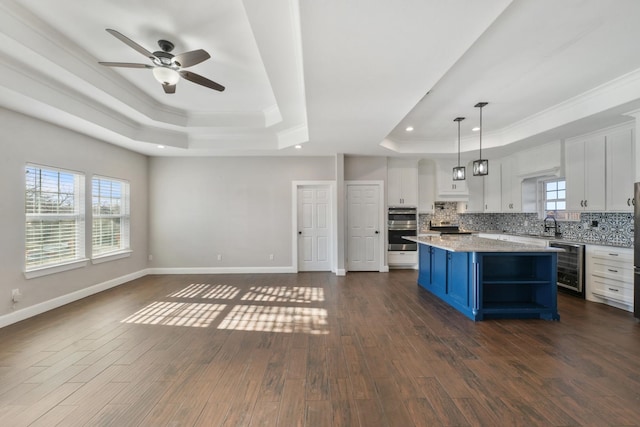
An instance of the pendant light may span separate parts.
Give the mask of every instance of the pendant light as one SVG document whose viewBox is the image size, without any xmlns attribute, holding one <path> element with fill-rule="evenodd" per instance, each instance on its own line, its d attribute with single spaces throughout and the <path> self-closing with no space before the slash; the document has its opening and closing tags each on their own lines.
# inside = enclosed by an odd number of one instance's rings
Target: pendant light
<svg viewBox="0 0 640 427">
<path fill-rule="evenodd" d="M 487 102 L 480 102 L 475 105 L 475 107 L 480 109 L 480 131 L 479 138 L 480 144 L 479 159 L 473 162 L 473 176 L 483 176 L 488 175 L 488 159 L 482 159 L 482 133 L 483 129 L 482 120 L 482 108 L 488 104 Z"/>
<path fill-rule="evenodd" d="M 458 123 L 458 159 L 457 166 L 453 168 L 453 180 L 456 181 L 465 180 L 465 167 L 460 165 L 460 122 L 466 118 L 462 117 L 458 117 L 453 120 Z"/>
</svg>

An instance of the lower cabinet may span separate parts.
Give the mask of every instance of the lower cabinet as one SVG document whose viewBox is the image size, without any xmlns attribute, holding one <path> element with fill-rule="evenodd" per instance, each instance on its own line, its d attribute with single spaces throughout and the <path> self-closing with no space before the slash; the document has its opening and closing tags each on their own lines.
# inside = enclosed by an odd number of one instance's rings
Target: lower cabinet
<svg viewBox="0 0 640 427">
<path fill-rule="evenodd" d="M 417 251 L 389 251 L 387 254 L 387 259 L 389 267 L 400 268 L 415 268 L 418 262 L 418 255 Z"/>
<path fill-rule="evenodd" d="M 478 254 L 480 292 L 479 297 L 482 314 L 485 318 L 498 317 L 536 317 L 549 320 L 559 320 L 557 309 L 557 254 L 541 253 L 485 253 Z"/>
<path fill-rule="evenodd" d="M 470 253 L 464 252 L 447 252 L 447 274 L 449 279 L 447 282 L 447 293 L 451 298 L 455 302 L 466 308 L 471 307 L 471 286 L 469 286 L 471 279 L 471 270 Z"/>
<path fill-rule="evenodd" d="M 628 311 L 633 311 L 633 294 L 634 290 L 633 265 L 633 249 L 602 246 L 588 245 L 586 249 L 585 274 L 586 281 L 585 286 L 585 298 L 590 301 L 604 303 Z"/>
<path fill-rule="evenodd" d="M 418 284 L 432 293 L 472 320 L 480 320 L 494 318 L 537 318 L 549 320 L 558 320 L 556 279 L 557 257 L 556 252 L 498 253 L 454 252 L 421 244 Z"/>
</svg>

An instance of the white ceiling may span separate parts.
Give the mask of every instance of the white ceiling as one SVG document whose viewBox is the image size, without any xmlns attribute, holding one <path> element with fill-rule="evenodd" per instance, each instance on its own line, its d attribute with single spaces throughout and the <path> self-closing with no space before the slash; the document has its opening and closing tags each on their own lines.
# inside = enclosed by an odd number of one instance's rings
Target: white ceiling
<svg viewBox="0 0 640 427">
<path fill-rule="evenodd" d="M 404 0 L 398 3 L 385 0 L 191 0 L 187 3 L 165 0 L 93 0 L 79 3 L 66 0 L 3 0 L 0 4 L 0 106 L 22 112 L 145 154 L 157 156 L 248 155 L 329 155 L 337 153 L 368 155 L 449 155 L 456 150 L 457 127 L 452 118 L 466 116 L 462 124 L 462 151 L 477 150 L 477 135 L 470 130 L 479 121 L 475 103 L 485 100 L 483 148 L 501 150 L 567 137 L 630 120 L 624 113 L 640 108 L 640 56 L 636 47 L 640 36 L 640 0 Z M 151 63 L 148 59 L 105 31 L 111 27 L 151 51 L 158 50 L 157 39 L 168 39 L 175 44 L 174 54 L 204 48 L 212 58 L 188 69 L 226 86 L 221 93 L 181 79 L 174 94 L 165 94 L 148 69 L 104 68 L 97 61 Z"/>
</svg>

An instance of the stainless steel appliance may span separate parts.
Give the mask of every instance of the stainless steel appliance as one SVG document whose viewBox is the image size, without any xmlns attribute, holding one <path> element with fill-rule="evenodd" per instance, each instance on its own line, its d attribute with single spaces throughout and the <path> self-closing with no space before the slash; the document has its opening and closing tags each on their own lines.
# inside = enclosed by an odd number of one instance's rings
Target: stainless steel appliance
<svg viewBox="0 0 640 427">
<path fill-rule="evenodd" d="M 439 232 L 442 234 L 471 234 L 473 232 L 460 230 L 459 224 L 448 221 L 443 220 L 443 221 L 436 222 L 430 221 L 429 226 L 430 230 Z"/>
<path fill-rule="evenodd" d="M 585 246 L 581 244 L 577 244 L 551 241 L 548 246 L 564 249 L 564 252 L 558 252 L 557 265 L 557 280 L 558 290 L 583 298 L 585 298 L 584 285 L 584 256 Z"/>
<path fill-rule="evenodd" d="M 417 251 L 417 243 L 403 239 L 402 236 L 417 236 L 417 209 L 408 207 L 389 207 L 388 214 L 388 251 Z"/>
<path fill-rule="evenodd" d="M 640 320 L 640 205 L 640 182 L 634 184 L 634 259 L 634 316 Z M 639 203 L 635 203 L 636 200 Z"/>
</svg>

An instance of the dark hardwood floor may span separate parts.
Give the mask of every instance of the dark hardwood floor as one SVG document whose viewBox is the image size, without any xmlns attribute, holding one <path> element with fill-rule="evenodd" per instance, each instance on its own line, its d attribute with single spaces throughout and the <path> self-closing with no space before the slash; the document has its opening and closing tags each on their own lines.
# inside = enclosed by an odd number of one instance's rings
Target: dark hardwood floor
<svg viewBox="0 0 640 427">
<path fill-rule="evenodd" d="M 491 320 L 473 323 L 416 285 L 416 271 L 394 271 L 390 273 L 350 273 L 345 278 L 326 273 L 267 275 L 206 275 L 148 276 L 0 330 L 0 426 L 5 426 L 304 426 L 627 426 L 640 425 L 640 326 L 630 313 L 559 294 L 560 321 L 526 320 Z"/>
</svg>

